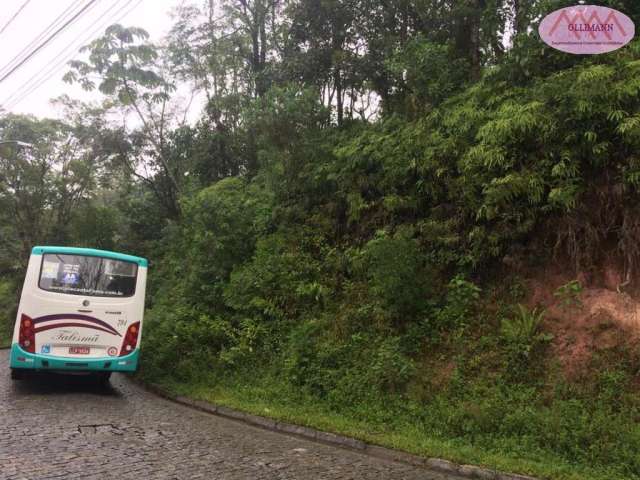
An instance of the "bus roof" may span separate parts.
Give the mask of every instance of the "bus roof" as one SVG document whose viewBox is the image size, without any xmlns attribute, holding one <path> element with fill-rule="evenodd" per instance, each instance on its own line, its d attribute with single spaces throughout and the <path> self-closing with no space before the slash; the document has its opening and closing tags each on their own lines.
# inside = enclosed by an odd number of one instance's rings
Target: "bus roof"
<svg viewBox="0 0 640 480">
<path fill-rule="evenodd" d="M 35 246 L 32 250 L 32 255 L 41 255 L 47 253 L 52 253 L 76 255 L 95 256 L 131 262 L 135 263 L 142 267 L 148 267 L 148 261 L 144 258 L 121 253 L 95 249 L 71 247 L 53 246 Z"/>
</svg>

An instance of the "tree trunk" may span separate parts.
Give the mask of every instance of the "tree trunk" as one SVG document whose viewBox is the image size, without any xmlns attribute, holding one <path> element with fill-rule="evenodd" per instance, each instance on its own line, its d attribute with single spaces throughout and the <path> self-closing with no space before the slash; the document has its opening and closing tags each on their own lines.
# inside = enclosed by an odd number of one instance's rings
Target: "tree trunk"
<svg viewBox="0 0 640 480">
<path fill-rule="evenodd" d="M 337 116 L 337 120 L 338 126 L 341 126 L 343 122 L 344 111 L 343 100 L 343 90 L 342 85 L 341 70 L 339 66 L 334 66 L 334 83 L 336 91 L 336 100 Z"/>
<path fill-rule="evenodd" d="M 480 79 L 481 73 L 481 42 L 480 35 L 482 11 L 483 11 L 485 2 L 482 0 L 476 0 L 474 11 L 470 20 L 469 42 L 470 46 L 471 76 L 471 81 L 476 81 Z"/>
<path fill-rule="evenodd" d="M 518 35 L 525 32 L 526 28 L 526 15 L 521 0 L 513 0 L 514 24 L 514 36 Z"/>
</svg>

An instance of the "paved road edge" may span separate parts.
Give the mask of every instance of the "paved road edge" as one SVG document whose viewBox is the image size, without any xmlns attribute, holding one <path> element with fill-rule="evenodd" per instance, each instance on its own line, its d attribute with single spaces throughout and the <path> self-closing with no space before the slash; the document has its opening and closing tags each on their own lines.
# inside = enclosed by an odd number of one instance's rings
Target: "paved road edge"
<svg viewBox="0 0 640 480">
<path fill-rule="evenodd" d="M 372 444 L 353 438 L 280 421 L 201 401 L 182 396 L 174 395 L 155 385 L 134 381 L 148 391 L 173 402 L 212 414 L 231 419 L 272 431 L 294 435 L 315 441 L 362 452 L 373 457 L 400 462 L 423 468 L 473 479 L 490 480 L 538 480 L 533 477 L 522 475 L 505 473 L 472 465 L 464 465 L 437 458 L 426 458 L 400 451 Z"/>
</svg>

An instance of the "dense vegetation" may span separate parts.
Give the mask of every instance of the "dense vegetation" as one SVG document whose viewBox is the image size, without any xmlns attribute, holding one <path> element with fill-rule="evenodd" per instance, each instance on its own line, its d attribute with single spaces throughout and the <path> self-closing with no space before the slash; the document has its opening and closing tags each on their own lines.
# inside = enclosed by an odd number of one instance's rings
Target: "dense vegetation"
<svg viewBox="0 0 640 480">
<path fill-rule="evenodd" d="M 569 278 L 595 270 L 608 258 L 620 263 L 627 284 L 637 281 L 640 227 L 640 41 L 607 56 L 579 57 L 550 50 L 536 36 L 540 15 L 571 2 L 497 0 L 376 2 L 368 0 L 292 1 L 256 0 L 181 7 L 164 46 L 148 45 L 144 31 L 112 26 L 72 64 L 65 79 L 102 92 L 104 103 L 89 106 L 64 97 L 57 100 L 65 116 L 57 121 L 5 114 L 0 119 L 0 136 L 34 143 L 34 150 L 3 145 L 0 158 L 0 305 L 9 312 L 32 244 L 69 244 L 119 250 L 150 257 L 152 272 L 144 337 L 143 379 L 192 395 L 357 436 L 423 454 L 557 478 L 640 478 L 640 407 L 637 345 L 626 344 L 596 354 L 578 376 L 568 376 L 553 356 L 543 310 L 523 306 L 529 297 L 524 279 L 538 268 L 557 262 Z M 206 100 L 206 109 L 195 125 L 184 121 L 184 84 Z M 640 5 L 631 0 L 606 3 L 640 21 Z M 571 303 L 572 282 L 557 293 Z"/>
</svg>

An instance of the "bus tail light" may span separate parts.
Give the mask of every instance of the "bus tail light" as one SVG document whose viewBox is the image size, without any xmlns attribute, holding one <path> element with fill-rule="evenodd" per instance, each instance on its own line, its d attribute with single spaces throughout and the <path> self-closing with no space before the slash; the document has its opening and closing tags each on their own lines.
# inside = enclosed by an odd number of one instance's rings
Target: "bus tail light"
<svg viewBox="0 0 640 480">
<path fill-rule="evenodd" d="M 35 353 L 35 334 L 33 320 L 28 316 L 22 313 L 21 318 L 19 334 L 19 344 L 22 349 L 30 353 Z"/>
<path fill-rule="evenodd" d="M 139 334 L 140 326 L 140 322 L 136 322 L 131 324 L 127 330 L 122 346 L 120 353 L 120 357 L 131 353 L 136 349 Z"/>
</svg>

